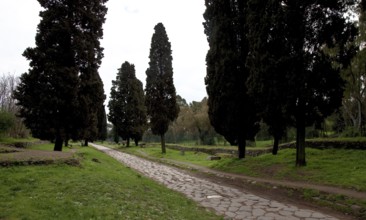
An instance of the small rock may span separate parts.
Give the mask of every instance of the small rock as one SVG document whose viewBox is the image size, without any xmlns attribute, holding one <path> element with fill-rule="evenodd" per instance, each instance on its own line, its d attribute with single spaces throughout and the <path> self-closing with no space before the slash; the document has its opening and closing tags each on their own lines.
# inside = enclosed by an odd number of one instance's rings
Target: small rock
<svg viewBox="0 0 366 220">
<path fill-rule="evenodd" d="M 220 156 L 216 156 L 212 155 L 213 156 L 208 156 L 207 159 L 210 160 L 219 160 L 222 158 Z"/>
</svg>

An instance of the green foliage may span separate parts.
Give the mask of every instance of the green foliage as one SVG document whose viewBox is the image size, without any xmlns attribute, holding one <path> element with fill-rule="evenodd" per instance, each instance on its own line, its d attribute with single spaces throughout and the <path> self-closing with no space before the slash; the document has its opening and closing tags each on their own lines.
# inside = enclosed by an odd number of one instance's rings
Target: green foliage
<svg viewBox="0 0 366 220">
<path fill-rule="evenodd" d="M 26 49 L 23 55 L 30 61 L 30 68 L 28 73 L 24 73 L 14 95 L 20 107 L 20 116 L 24 118 L 25 125 L 31 129 L 33 136 L 43 139 L 52 140 L 56 138 L 55 145 L 55 150 L 62 150 L 63 140 L 82 138 L 86 140 L 93 140 L 97 135 L 97 126 L 98 122 L 97 113 L 101 108 L 105 99 L 102 82 L 99 76 L 98 71 L 103 55 L 99 41 L 103 35 L 102 26 L 107 9 L 105 6 L 106 0 L 76 1 L 64 1 L 38 0 L 45 10 L 40 13 L 41 18 L 36 35 L 36 47 Z"/>
<path fill-rule="evenodd" d="M 208 96 L 208 110 L 210 121 L 217 132 L 222 135 L 233 145 L 238 145 L 239 151 L 239 158 L 245 157 L 245 140 L 253 139 L 258 130 L 258 119 L 256 116 L 253 100 L 248 96 L 247 91 L 246 82 L 249 76 L 249 72 L 245 65 L 248 53 L 247 30 L 245 23 L 245 12 L 248 1 L 242 0 L 229 2 L 225 0 L 213 1 L 215 0 L 205 0 L 206 9 L 204 16 L 205 20 L 204 24 L 205 32 L 210 48 L 206 56 L 207 72 L 205 79 L 206 88 Z"/>
<path fill-rule="evenodd" d="M 0 110 L 0 135 L 4 133 L 10 129 L 13 125 L 15 121 L 15 119 L 14 115 L 13 115 L 8 112 Z"/>
<path fill-rule="evenodd" d="M 151 130 L 153 134 L 160 135 L 162 139 L 162 151 L 165 152 L 164 141 L 164 135 L 167 131 L 170 123 L 177 118 L 179 111 L 179 107 L 176 101 L 176 91 L 173 82 L 172 54 L 171 47 L 164 25 L 162 23 L 158 23 L 155 27 L 155 31 L 152 37 L 150 52 L 149 58 L 150 58 L 149 66 L 146 72 L 147 77 L 146 80 L 146 89 L 145 87 L 146 98 L 145 102 L 147 108 L 147 112 L 150 123 Z"/>
<path fill-rule="evenodd" d="M 125 62 L 119 70 L 115 81 L 112 81 L 112 84 L 110 100 L 108 105 L 109 111 L 108 119 L 114 126 L 118 135 L 122 137 L 124 140 L 128 140 L 129 145 L 129 139 L 131 138 L 138 142 L 142 139 L 143 134 L 147 127 L 147 120 L 145 102 L 142 83 L 136 78 L 134 65 L 127 62 Z"/>
<path fill-rule="evenodd" d="M 248 63 L 251 74 L 249 78 L 250 91 L 259 100 L 257 104 L 264 120 L 270 127 L 271 132 L 277 139 L 284 135 L 286 125 L 294 125 L 297 129 L 297 147 L 296 164 L 302 166 L 306 164 L 305 155 L 305 126 L 318 125 L 336 109 L 340 106 L 343 94 L 343 81 L 340 75 L 340 70 L 348 65 L 350 58 L 350 51 L 345 45 L 354 39 L 355 31 L 354 24 L 346 20 L 345 14 L 353 2 L 342 0 L 329 2 L 325 1 L 287 2 L 273 1 L 251 0 L 249 4 L 248 22 L 249 30 L 248 36 L 250 48 Z M 331 56 L 328 50 L 337 48 Z M 337 67 L 333 65 L 337 62 L 343 64 Z"/>
<path fill-rule="evenodd" d="M 343 135 L 357 135 L 357 136 L 366 134 L 364 129 L 366 122 L 365 120 L 366 116 L 366 112 L 364 107 L 366 103 L 365 102 L 366 92 L 365 94 L 366 76 L 366 51 L 365 47 L 366 39 L 366 10 L 364 1 L 360 1 L 358 9 L 359 20 L 358 21 L 359 33 L 355 41 L 350 44 L 349 47 L 353 48 L 356 54 L 352 59 L 349 66 L 342 72 L 342 76 L 346 83 L 345 86 L 344 96 L 341 109 L 342 113 L 343 122 L 347 128 L 343 131 Z"/>
<path fill-rule="evenodd" d="M 81 167 L 77 167 L 65 165 L 31 166 L 26 166 L 7 168 L 0 168 L 0 219 L 7 219 L 222 219 L 195 205 L 195 203 L 181 195 L 158 184 L 125 167 L 115 160 L 91 148 L 78 149 L 78 154 L 82 156 Z M 92 160 L 96 159 L 101 163 L 97 163 Z"/>
<path fill-rule="evenodd" d="M 106 140 L 108 135 L 107 124 L 107 116 L 105 110 L 105 106 L 103 105 L 99 107 L 101 107 L 98 111 L 98 140 L 102 140 L 102 141 Z"/>
<path fill-rule="evenodd" d="M 168 130 L 166 134 L 166 141 L 170 143 L 180 143 L 188 141 L 192 141 L 199 145 L 201 144 L 206 145 L 212 145 L 216 144 L 218 135 L 210 123 L 208 113 L 207 98 L 202 99 L 200 102 L 194 101 L 188 104 L 178 94 L 177 98 L 177 102 L 179 103 L 180 110 L 177 119 L 170 125 Z M 154 141 L 154 139 L 148 135 L 144 139 L 147 141 Z"/>
</svg>

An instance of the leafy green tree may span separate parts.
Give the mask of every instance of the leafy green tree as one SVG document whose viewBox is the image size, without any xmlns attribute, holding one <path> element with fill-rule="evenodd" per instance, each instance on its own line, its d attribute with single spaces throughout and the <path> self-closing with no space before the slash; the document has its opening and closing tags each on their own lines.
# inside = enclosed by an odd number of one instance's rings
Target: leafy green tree
<svg viewBox="0 0 366 220">
<path fill-rule="evenodd" d="M 249 72 L 245 65 L 249 47 L 246 36 L 247 32 L 247 27 L 245 23 L 245 14 L 247 7 L 247 0 L 230 1 L 224 0 L 205 0 L 206 9 L 204 16 L 205 20 L 204 24 L 205 32 L 210 48 L 206 56 L 207 72 L 205 80 L 208 97 L 208 112 L 211 123 L 217 132 L 222 135 L 233 145 L 238 145 L 239 158 L 245 158 L 246 140 L 254 139 L 259 127 L 254 102 L 248 94 L 247 89 L 246 82 L 249 76 Z"/>
<path fill-rule="evenodd" d="M 149 58 L 150 58 L 149 66 L 146 72 L 147 77 L 146 80 L 146 86 L 145 90 L 146 94 L 146 104 L 148 116 L 152 133 L 161 137 L 162 153 L 166 153 L 165 144 L 165 134 L 168 130 L 169 124 L 177 118 L 179 111 L 179 107 L 176 101 L 176 91 L 173 82 L 172 54 L 171 47 L 164 25 L 162 23 L 158 23 L 154 29 L 155 31 L 152 37 L 150 52 Z"/>
<path fill-rule="evenodd" d="M 351 63 L 345 71 L 343 71 L 343 78 L 346 82 L 344 96 L 342 104 L 342 109 L 344 118 L 347 126 L 349 126 L 353 132 L 351 132 L 355 135 L 362 135 L 364 132 L 365 121 L 366 89 L 366 51 L 365 47 L 366 41 L 366 1 L 362 0 L 359 5 L 358 9 L 359 19 L 358 21 L 359 33 L 355 42 L 354 41 L 354 46 L 357 50 L 357 53 L 352 60 Z"/>
<path fill-rule="evenodd" d="M 97 112 L 105 99 L 102 82 L 99 76 L 98 71 L 103 55 L 99 42 L 103 34 L 102 28 L 107 10 L 105 6 L 106 0 L 98 0 L 84 1 L 80 0 L 68 1 L 38 0 L 45 10 L 40 13 L 41 19 L 36 36 L 36 47 L 26 49 L 23 55 L 30 61 L 30 70 L 21 76 L 21 81 L 14 95 L 18 101 L 20 108 L 20 116 L 24 118 L 25 125 L 32 130 L 32 134 L 36 137 L 55 141 L 54 151 L 61 151 L 63 142 L 69 138 L 91 140 L 92 137 L 97 137 Z"/>
<path fill-rule="evenodd" d="M 108 119 L 113 124 L 117 131 L 118 135 L 127 141 L 127 147 L 129 146 L 130 138 L 134 139 L 136 143 L 141 139 L 143 134 L 146 129 L 147 120 L 145 102 L 142 83 L 136 78 L 134 65 L 127 62 L 122 64 L 122 65 L 117 74 L 116 80 L 112 81 L 111 95 L 108 107 L 109 107 L 109 112 Z"/>
<path fill-rule="evenodd" d="M 215 137 L 217 137 L 217 134 L 214 129 L 210 122 L 208 114 L 208 107 L 207 103 L 208 99 L 205 97 L 201 102 L 197 102 L 193 101 L 190 105 L 190 109 L 192 112 L 192 118 L 188 119 L 188 120 L 192 121 L 195 129 L 198 134 L 199 139 L 201 144 L 206 145 L 214 145 L 215 143 Z"/>
</svg>

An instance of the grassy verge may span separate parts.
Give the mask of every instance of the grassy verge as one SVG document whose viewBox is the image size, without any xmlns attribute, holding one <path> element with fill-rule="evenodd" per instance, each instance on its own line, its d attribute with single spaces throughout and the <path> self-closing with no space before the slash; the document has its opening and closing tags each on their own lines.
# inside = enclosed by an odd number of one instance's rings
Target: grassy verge
<svg viewBox="0 0 366 220">
<path fill-rule="evenodd" d="M 31 138 L 33 137 L 28 138 L 24 138 L 20 139 L 8 137 L 1 137 L 0 135 L 0 144 L 7 144 L 20 143 L 31 142 L 35 142 L 39 141 L 39 139 Z"/>
<path fill-rule="evenodd" d="M 281 150 L 277 156 L 267 154 L 256 157 L 248 157 L 243 160 L 228 157 L 224 157 L 218 161 L 211 161 L 207 159 L 208 155 L 204 153 L 185 152 L 183 156 L 180 151 L 169 149 L 165 155 L 162 155 L 160 147 L 152 147 L 142 148 L 133 147 L 129 148 L 119 148 L 123 150 L 134 154 L 147 155 L 158 158 L 163 158 L 187 162 L 223 171 L 273 179 L 309 182 L 315 183 L 355 189 L 361 191 L 366 191 L 366 162 L 364 158 L 366 158 L 366 151 L 358 150 L 352 150 L 332 149 L 322 150 L 306 148 L 307 158 L 307 167 L 295 167 L 295 155 L 296 153 L 294 149 L 289 149 Z"/>
<path fill-rule="evenodd" d="M 322 150 L 307 148 L 307 160 L 308 166 L 299 168 L 295 166 L 295 149 L 290 149 L 281 150 L 277 156 L 269 154 L 263 155 L 256 157 L 248 157 L 244 160 L 240 160 L 229 157 L 224 157 L 218 161 L 211 161 L 207 159 L 208 155 L 203 153 L 185 152 L 183 156 L 180 151 L 168 149 L 166 155 L 162 155 L 160 147 L 149 147 L 145 148 L 131 147 L 132 148 L 117 147 L 119 150 L 142 156 L 148 156 L 160 159 L 162 158 L 191 163 L 227 172 L 242 174 L 270 179 L 284 180 L 314 183 L 354 189 L 361 191 L 366 191 L 366 160 L 366 151 L 358 150 L 346 150 L 334 149 Z M 285 188 L 286 192 L 291 197 L 297 197 L 302 200 L 304 199 L 320 206 L 326 206 L 344 213 L 347 213 L 361 219 L 366 219 L 366 199 L 359 199 L 346 197 L 342 195 L 323 193 L 316 190 Z"/>
<path fill-rule="evenodd" d="M 7 168 L 0 168 L 0 219 L 221 219 L 202 208 L 196 206 L 194 202 L 140 175 L 100 152 L 90 148 L 79 148 L 78 153 L 81 158 L 81 166 L 71 166 L 63 164 L 56 164 L 44 166 L 19 166 Z"/>
</svg>

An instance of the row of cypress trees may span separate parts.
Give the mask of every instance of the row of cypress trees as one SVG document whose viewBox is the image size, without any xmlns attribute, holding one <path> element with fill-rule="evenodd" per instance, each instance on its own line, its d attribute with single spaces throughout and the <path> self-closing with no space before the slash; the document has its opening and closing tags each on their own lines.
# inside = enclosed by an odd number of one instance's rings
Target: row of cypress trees
<svg viewBox="0 0 366 220">
<path fill-rule="evenodd" d="M 146 71 L 147 76 L 146 80 L 145 95 L 144 93 L 142 83 L 136 78 L 134 65 L 127 62 L 123 63 L 117 74 L 116 80 L 112 81 L 111 95 L 110 100 L 108 105 L 109 109 L 108 119 L 114 126 L 118 135 L 127 141 L 128 147 L 130 138 L 135 140 L 136 145 L 149 125 L 153 134 L 161 136 L 162 153 L 166 153 L 165 144 L 165 134 L 168 130 L 169 124 L 177 118 L 179 111 L 179 107 L 176 101 L 176 93 L 173 81 L 172 55 L 171 46 L 165 28 L 162 23 L 158 23 L 155 27 L 155 31 L 152 37 L 149 59 L 150 57 L 149 67 Z"/>
<path fill-rule="evenodd" d="M 100 40 L 103 36 L 103 25 L 107 11 L 106 4 L 107 0 L 92 0 L 88 1 L 78 0 L 39 0 L 40 5 L 46 10 L 40 12 L 41 21 L 38 26 L 36 37 L 36 47 L 26 49 L 23 55 L 31 62 L 29 71 L 21 75 L 20 82 L 14 95 L 20 108 L 19 115 L 35 137 L 56 142 L 53 150 L 61 152 L 64 142 L 66 146 L 69 139 L 84 140 L 86 145 L 96 139 L 105 139 L 107 126 L 105 109 L 103 104 L 105 99 L 103 84 L 98 72 L 103 56 L 103 49 L 100 45 Z M 152 38 L 149 67 L 147 71 L 146 100 L 142 88 L 142 83 L 136 78 L 134 65 L 125 62 L 119 70 L 116 80 L 112 82 L 109 120 L 113 123 L 121 137 L 128 140 L 131 138 L 138 142 L 147 128 L 148 121 L 153 133 L 161 136 L 163 153 L 165 150 L 164 135 L 168 128 L 170 122 L 177 117 L 179 110 L 176 100 L 176 94 L 173 82 L 173 74 L 171 48 L 163 23 L 158 23 L 155 28 L 155 32 Z"/>
<path fill-rule="evenodd" d="M 245 140 L 253 139 L 258 130 L 258 122 L 262 120 L 269 125 L 269 131 L 275 138 L 274 154 L 276 154 L 279 140 L 283 135 L 287 126 L 294 126 L 297 130 L 297 150 L 296 165 L 301 166 L 306 165 L 305 154 L 305 127 L 314 124 L 318 124 L 340 106 L 343 94 L 344 82 L 340 75 L 340 71 L 349 65 L 354 49 L 349 46 L 357 34 L 357 27 L 345 16 L 355 5 L 355 1 L 345 0 L 336 0 L 332 1 L 322 0 L 297 1 L 287 0 L 282 1 L 270 0 L 205 0 L 206 6 L 204 28 L 210 48 L 206 56 L 207 68 L 207 75 L 205 80 L 208 96 L 209 114 L 210 120 L 217 132 L 221 134 L 232 144 L 238 145 L 240 159 L 245 157 Z"/>
</svg>

